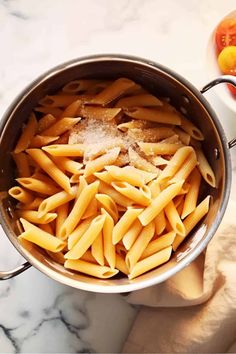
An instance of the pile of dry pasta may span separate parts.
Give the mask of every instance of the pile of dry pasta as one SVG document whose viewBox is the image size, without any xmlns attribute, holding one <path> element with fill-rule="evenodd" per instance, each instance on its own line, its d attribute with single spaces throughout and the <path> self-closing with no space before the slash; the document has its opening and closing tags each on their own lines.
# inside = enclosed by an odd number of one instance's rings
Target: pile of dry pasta
<svg viewBox="0 0 236 354">
<path fill-rule="evenodd" d="M 41 247 L 52 259 L 70 269 L 99 278 L 109 278 L 116 275 L 119 271 L 132 279 L 168 261 L 174 251 L 209 210 L 210 195 L 199 201 L 199 191 L 204 179 L 211 187 L 216 187 L 215 176 L 201 149 L 201 142 L 204 138 L 202 132 L 172 106 L 167 99 L 160 99 L 147 92 L 139 85 L 127 78 L 120 78 L 114 81 L 90 80 L 75 80 L 64 86 L 57 94 L 44 97 L 31 114 L 23 129 L 12 155 L 17 167 L 17 185 L 9 189 L 9 194 L 18 201 L 16 205 L 16 212 L 21 230 L 18 240 L 26 240 Z"/>
</svg>

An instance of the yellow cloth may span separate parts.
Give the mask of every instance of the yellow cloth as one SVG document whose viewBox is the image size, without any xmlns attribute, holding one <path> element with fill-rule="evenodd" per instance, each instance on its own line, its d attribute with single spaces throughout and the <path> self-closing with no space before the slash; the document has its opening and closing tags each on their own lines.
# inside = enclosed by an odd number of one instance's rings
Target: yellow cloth
<svg viewBox="0 0 236 354">
<path fill-rule="evenodd" d="M 140 311 L 124 346 L 122 353 L 213 353 L 236 352 L 236 202 L 231 201 L 219 229 L 209 244 L 205 253 L 201 255 L 192 264 L 164 283 L 132 293 L 127 296 L 127 301 L 133 304 L 143 304 Z"/>
</svg>

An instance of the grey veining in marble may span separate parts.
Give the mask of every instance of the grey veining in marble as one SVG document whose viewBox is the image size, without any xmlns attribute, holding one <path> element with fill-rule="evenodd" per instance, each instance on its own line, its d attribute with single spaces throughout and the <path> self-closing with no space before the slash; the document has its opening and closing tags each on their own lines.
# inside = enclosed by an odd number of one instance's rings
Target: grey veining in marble
<svg viewBox="0 0 236 354">
<path fill-rule="evenodd" d="M 53 66 L 76 57 L 99 53 L 123 53 L 146 57 L 170 67 L 189 79 L 197 87 L 202 87 L 208 80 L 205 67 L 205 55 L 207 40 L 213 28 L 224 15 L 235 7 L 235 0 L 121 0 L 0 0 L 0 116 L 18 93 L 33 79 Z M 62 285 L 51 280 L 32 268 L 16 278 L 0 283 L 0 353 L 66 353 L 101 352 L 111 353 L 120 351 L 137 311 L 126 303 L 123 297 L 119 295 L 94 294 L 76 290 Z M 212 92 L 206 95 L 216 111 L 230 139 L 236 136 L 236 126 L 233 113 L 228 111 Z M 0 230 L 0 269 L 9 269 L 23 261 Z M 232 197 L 236 198 L 236 147 L 232 152 L 234 174 L 233 178 Z"/>
</svg>

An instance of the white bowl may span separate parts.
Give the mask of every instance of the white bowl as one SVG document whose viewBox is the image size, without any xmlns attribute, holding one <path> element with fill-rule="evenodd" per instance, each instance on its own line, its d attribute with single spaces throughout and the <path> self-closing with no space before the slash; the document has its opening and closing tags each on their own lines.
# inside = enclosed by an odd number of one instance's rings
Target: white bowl
<svg viewBox="0 0 236 354">
<path fill-rule="evenodd" d="M 207 49 L 207 70 L 209 75 L 209 79 L 211 80 L 223 75 L 219 68 L 217 60 L 216 48 L 215 43 L 215 35 L 216 27 L 213 32 L 212 32 L 208 42 Z M 227 87 L 227 84 L 221 84 L 217 86 L 214 89 L 216 93 L 220 99 L 228 108 L 235 112 L 236 112 L 236 98 L 234 98 Z M 236 18 L 236 9 L 228 14 L 224 17 L 222 19 L 219 23 L 224 19 L 235 16 L 234 17 Z"/>
</svg>

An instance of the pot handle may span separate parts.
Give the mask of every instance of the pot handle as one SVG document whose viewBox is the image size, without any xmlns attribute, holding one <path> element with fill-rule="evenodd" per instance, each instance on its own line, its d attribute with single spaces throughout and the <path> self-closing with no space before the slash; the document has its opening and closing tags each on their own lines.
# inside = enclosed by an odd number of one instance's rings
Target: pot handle
<svg viewBox="0 0 236 354">
<path fill-rule="evenodd" d="M 230 75 L 223 75 L 213 80 L 204 86 L 200 91 L 202 94 L 206 92 L 213 87 L 219 84 L 223 83 L 227 83 L 233 85 L 235 88 L 236 86 L 236 76 Z M 229 149 L 230 149 L 236 145 L 236 138 L 235 138 L 230 141 L 229 141 L 228 145 Z"/>
<path fill-rule="evenodd" d="M 32 265 L 28 262 L 26 262 L 21 265 L 9 271 L 0 271 L 0 281 L 2 280 L 6 280 L 16 276 L 21 273 L 28 269 Z"/>
</svg>

